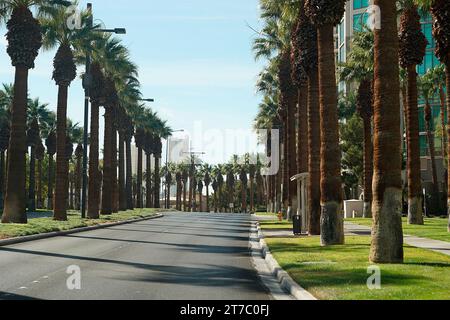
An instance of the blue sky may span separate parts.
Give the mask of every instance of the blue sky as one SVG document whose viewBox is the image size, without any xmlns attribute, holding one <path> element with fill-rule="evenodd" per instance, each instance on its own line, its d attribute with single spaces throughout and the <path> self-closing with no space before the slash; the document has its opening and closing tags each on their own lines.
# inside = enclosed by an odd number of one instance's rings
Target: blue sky
<svg viewBox="0 0 450 320">
<path fill-rule="evenodd" d="M 212 129 L 224 132 L 228 129 L 251 129 L 253 119 L 257 111 L 258 97 L 255 93 L 254 83 L 261 64 L 254 61 L 251 49 L 251 43 L 255 34 L 247 25 L 258 28 L 258 0 L 229 0 L 225 1 L 209 0 L 93 0 L 94 18 L 96 23 L 102 23 L 106 28 L 126 27 L 127 35 L 118 35 L 130 49 L 132 58 L 139 65 L 140 79 L 144 96 L 155 99 L 156 103 L 149 105 L 155 110 L 175 129 L 184 129 L 192 133 L 195 127 L 202 127 L 202 134 L 208 135 Z M 41 52 L 36 62 L 36 68 L 30 72 L 29 87 L 31 97 L 39 96 L 42 101 L 49 103 L 51 108 L 55 110 L 57 94 L 56 87 L 51 78 L 53 52 Z M 80 80 L 78 79 L 70 86 L 68 115 L 77 122 L 83 122 L 83 94 Z M 2 37 L 0 48 L 0 82 L 9 82 L 13 81 L 13 70 L 6 52 L 5 41 Z M 234 151 L 213 156 L 211 150 L 201 150 L 206 152 L 205 161 L 218 162 L 223 158 L 229 158 Z M 209 149 L 193 137 L 193 149 Z M 82 0 L 79 5 L 85 8 L 87 1 Z M 4 26 L 1 32 L 6 33 Z M 80 67 L 79 72 L 84 70 Z"/>
</svg>

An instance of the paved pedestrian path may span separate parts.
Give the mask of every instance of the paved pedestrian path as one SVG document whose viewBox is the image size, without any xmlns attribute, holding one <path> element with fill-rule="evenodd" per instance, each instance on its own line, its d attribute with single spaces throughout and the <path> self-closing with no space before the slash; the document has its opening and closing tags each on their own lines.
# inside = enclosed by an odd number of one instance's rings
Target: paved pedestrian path
<svg viewBox="0 0 450 320">
<path fill-rule="evenodd" d="M 415 247 L 426 249 L 441 253 L 450 256 L 450 242 L 435 240 L 427 238 L 423 238 L 409 235 L 405 235 L 404 240 L 405 244 Z M 344 225 L 345 235 L 371 235 L 371 228 L 369 227 L 356 224 L 349 222 L 345 222 Z M 262 230 L 265 237 L 268 238 L 298 238 L 303 236 L 297 236 L 293 235 L 291 227 L 286 229 Z M 260 220 L 267 220 L 265 219 L 257 219 Z"/>
</svg>

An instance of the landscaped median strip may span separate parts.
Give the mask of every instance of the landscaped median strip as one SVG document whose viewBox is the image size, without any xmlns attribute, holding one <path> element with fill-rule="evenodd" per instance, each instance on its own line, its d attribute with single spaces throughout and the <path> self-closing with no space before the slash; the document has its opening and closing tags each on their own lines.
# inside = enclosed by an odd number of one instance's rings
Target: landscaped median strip
<svg viewBox="0 0 450 320">
<path fill-rule="evenodd" d="M 269 248 L 264 239 L 264 236 L 261 230 L 259 223 L 257 221 L 256 225 L 260 244 L 261 248 L 261 253 L 267 264 L 273 276 L 276 277 L 280 284 L 283 289 L 294 297 L 299 300 L 317 300 L 314 296 L 307 291 L 294 281 L 287 272 L 283 270 L 275 259 L 270 252 Z"/>
<path fill-rule="evenodd" d="M 116 226 L 132 223 L 161 218 L 164 216 L 162 213 L 156 213 L 145 216 L 138 216 L 130 218 L 120 221 L 99 223 L 91 226 L 77 227 L 72 228 L 72 229 L 56 231 L 40 233 L 30 235 L 13 237 L 0 240 L 0 247 L 14 244 L 44 239 L 60 236 L 63 236 L 83 232 L 96 230 Z"/>
</svg>

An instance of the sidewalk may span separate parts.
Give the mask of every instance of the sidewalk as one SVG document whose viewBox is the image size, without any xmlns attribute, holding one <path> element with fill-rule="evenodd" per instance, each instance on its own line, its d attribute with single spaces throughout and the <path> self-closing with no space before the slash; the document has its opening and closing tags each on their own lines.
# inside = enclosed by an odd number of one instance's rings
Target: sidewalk
<svg viewBox="0 0 450 320">
<path fill-rule="evenodd" d="M 450 242 L 436 240 L 407 235 L 404 235 L 404 242 L 411 246 L 430 250 L 450 256 Z M 345 234 L 352 236 L 356 235 L 360 235 L 371 236 L 371 228 L 366 226 L 359 225 L 352 223 L 348 222 L 344 222 L 344 226 Z M 279 229 L 275 230 L 262 230 L 266 238 L 297 238 L 303 236 L 296 236 L 292 234 L 292 229 Z M 265 219 L 257 219 L 260 220 L 267 220 Z"/>
</svg>

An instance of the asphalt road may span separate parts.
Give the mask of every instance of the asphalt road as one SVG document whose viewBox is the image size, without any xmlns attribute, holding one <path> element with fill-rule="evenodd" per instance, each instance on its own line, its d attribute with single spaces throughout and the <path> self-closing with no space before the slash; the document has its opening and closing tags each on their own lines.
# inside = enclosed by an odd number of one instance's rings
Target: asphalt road
<svg viewBox="0 0 450 320">
<path fill-rule="evenodd" d="M 253 268 L 248 248 L 249 244 L 250 219 L 249 215 L 205 214 L 171 214 L 162 218 L 60 237 L 19 244 L 0 248 L 0 299 L 153 299 L 194 300 L 198 299 L 213 300 L 220 299 L 243 300 L 266 300 L 271 298 Z M 74 274 L 67 274 L 69 266 L 79 266 L 81 278 L 81 289 L 68 290 L 67 280 L 76 285 Z"/>
</svg>

